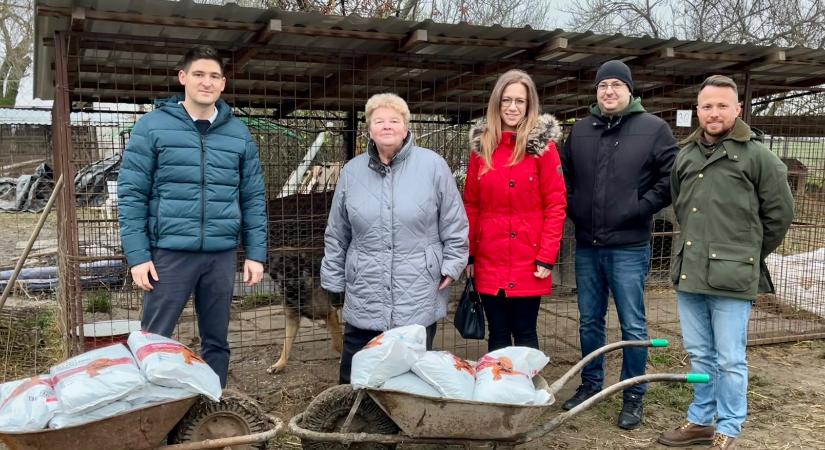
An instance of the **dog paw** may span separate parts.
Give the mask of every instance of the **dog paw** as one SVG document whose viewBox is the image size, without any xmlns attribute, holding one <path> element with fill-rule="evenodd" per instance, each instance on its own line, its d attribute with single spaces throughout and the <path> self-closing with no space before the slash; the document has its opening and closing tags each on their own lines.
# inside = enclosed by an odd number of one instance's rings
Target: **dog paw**
<svg viewBox="0 0 825 450">
<path fill-rule="evenodd" d="M 272 374 L 278 374 L 283 372 L 285 368 L 285 364 L 281 364 L 280 362 L 274 364 L 267 369 L 267 373 Z"/>
</svg>

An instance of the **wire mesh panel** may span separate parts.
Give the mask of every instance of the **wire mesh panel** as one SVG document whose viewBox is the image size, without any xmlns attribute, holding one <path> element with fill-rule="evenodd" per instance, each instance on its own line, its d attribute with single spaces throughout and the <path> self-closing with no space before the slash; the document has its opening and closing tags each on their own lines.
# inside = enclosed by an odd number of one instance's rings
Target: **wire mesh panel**
<svg viewBox="0 0 825 450">
<path fill-rule="evenodd" d="M 61 283 L 79 288 L 64 300 L 65 332 L 83 338 L 85 347 L 113 341 L 123 325 L 128 330 L 140 317 L 142 294 L 132 285 L 120 245 L 115 184 L 119 163 L 135 122 L 156 107 L 151 102 L 181 93 L 176 65 L 185 51 L 197 43 L 215 44 L 227 58 L 225 99 L 248 128 L 257 144 L 265 181 L 269 221 L 269 255 L 264 282 L 251 288 L 243 283 L 240 263 L 234 285 L 229 339 L 233 357 L 230 381 L 252 392 L 272 380 L 263 371 L 277 360 L 291 330 L 297 331 L 290 356 L 305 370 L 325 370 L 337 362 L 329 328 L 341 329 L 328 312 L 335 300 L 320 290 L 318 266 L 323 255 L 323 236 L 331 198 L 343 165 L 366 149 L 365 102 L 373 93 L 395 92 L 408 102 L 412 115 L 411 126 L 417 145 L 442 154 L 462 188 L 469 154 L 468 136 L 472 122 L 483 116 L 496 77 L 510 68 L 523 68 L 535 78 L 544 111 L 556 115 L 567 133 L 575 120 L 588 117 L 596 93 L 591 81 L 599 64 L 615 54 L 566 54 L 567 40 L 556 40 L 547 46 L 513 40 L 505 44 L 506 57 L 490 57 L 500 38 L 474 42 L 469 30 L 462 39 L 428 41 L 417 32 L 397 41 L 389 32 L 345 31 L 316 24 L 314 36 L 285 16 L 261 26 L 236 20 L 201 29 L 189 23 L 142 24 L 139 36 L 118 36 L 121 24 L 105 21 L 81 24 L 67 35 L 66 81 L 73 111 L 86 115 L 72 115 L 70 171 L 61 166 L 60 173 L 72 173 L 74 197 L 67 223 L 55 224 L 72 244 L 64 247 Z M 767 131 L 766 142 L 787 163 L 798 209 L 794 227 L 772 263 L 778 295 L 761 297 L 754 311 L 751 331 L 752 343 L 822 334 L 823 308 L 815 302 L 825 274 L 815 261 L 823 240 L 822 178 L 825 171 L 821 116 L 772 121 L 771 116 L 755 116 L 753 122 Z M 676 126 L 677 111 L 693 107 L 697 86 L 713 66 L 682 70 L 676 62 L 653 63 L 659 50 L 625 49 L 620 53 L 640 58 L 634 66 L 635 91 L 648 111 L 667 120 L 680 140 L 696 127 L 695 116 L 688 127 Z M 539 326 L 541 348 L 558 358 L 574 359 L 578 349 L 578 318 L 573 260 L 575 249 L 572 226 L 568 222 L 554 278 L 554 294 L 542 302 Z M 655 215 L 647 303 L 651 334 L 679 335 L 669 269 L 678 225 L 669 208 Z M 447 318 L 440 324 L 435 346 L 475 359 L 486 351 L 486 342 L 462 340 L 451 324 L 453 301 Z M 185 344 L 199 345 L 198 323 L 191 304 L 185 308 L 174 335 Z M 609 313 L 609 341 L 620 337 L 613 308 Z M 774 93 L 775 87 L 754 86 L 755 98 Z M 746 79 L 738 69 L 730 71 L 744 87 Z M 455 299 L 464 284 L 459 279 L 451 291 Z M 249 11 L 226 8 L 226 12 L 242 14 Z M 587 44 L 572 48 L 599 50 Z"/>
</svg>

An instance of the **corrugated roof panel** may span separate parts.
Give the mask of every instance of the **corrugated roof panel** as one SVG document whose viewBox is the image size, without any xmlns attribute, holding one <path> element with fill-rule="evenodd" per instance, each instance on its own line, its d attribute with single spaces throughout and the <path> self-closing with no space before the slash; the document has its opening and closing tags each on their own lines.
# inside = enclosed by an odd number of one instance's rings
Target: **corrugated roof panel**
<svg viewBox="0 0 825 450">
<path fill-rule="evenodd" d="M 263 51 L 246 65 L 248 80 L 241 72 L 229 86 L 248 97 L 256 92 L 277 92 L 276 97 L 328 89 L 324 84 L 333 83 L 342 94 L 361 95 L 375 87 L 421 84 L 455 79 L 460 71 L 486 67 L 507 67 L 527 65 L 537 74 L 544 70 L 550 76 L 536 75 L 537 82 L 551 85 L 555 77 L 573 74 L 578 78 L 591 76 L 597 66 L 606 60 L 618 58 L 628 61 L 641 74 L 675 75 L 706 74 L 712 71 L 726 71 L 746 60 L 755 60 L 777 50 L 760 46 L 611 35 L 518 27 L 488 26 L 366 18 L 352 15 L 345 17 L 240 7 L 234 5 L 220 6 L 158 0 L 38 0 L 37 5 L 67 8 L 78 6 L 97 11 L 131 12 L 161 17 L 265 25 L 269 19 L 278 18 L 286 31 L 298 26 L 318 30 L 314 36 L 284 32 L 276 35 Z M 135 89 L 126 98 L 179 90 L 172 72 L 188 42 L 214 42 L 219 47 L 241 57 L 246 43 L 255 33 L 251 31 L 116 22 L 88 19 L 85 40 L 100 38 L 100 48 L 82 50 L 80 65 L 91 70 L 80 72 L 82 95 L 90 98 L 98 87 Z M 51 38 L 56 30 L 66 30 L 69 22 L 66 18 L 37 15 L 36 19 L 35 78 L 35 95 L 48 98 L 52 96 L 52 72 L 53 48 L 43 44 L 43 38 Z M 758 66 L 751 79 L 762 84 L 784 84 L 790 76 L 804 81 L 804 75 L 825 77 L 825 65 L 794 65 L 769 62 Z M 438 94 L 465 97 L 484 96 L 471 87 L 492 83 L 498 74 L 491 70 L 485 77 L 474 76 L 473 86 L 463 85 Z M 561 49 L 545 62 L 533 60 L 541 46 L 557 37 L 567 38 L 569 48 L 586 51 L 575 53 Z M 418 29 L 427 30 L 430 43 L 415 47 L 415 56 L 397 50 L 403 36 Z M 94 33 L 167 41 L 169 47 L 133 46 L 131 42 L 116 45 Z M 725 56 L 700 60 L 660 58 L 658 52 L 667 46 L 678 52 L 699 52 Z M 794 48 L 785 50 L 787 59 L 825 60 L 825 50 Z M 462 44 L 461 40 L 481 40 L 513 43 L 515 46 L 491 46 L 479 41 Z M 387 34 L 390 40 L 354 36 L 366 32 Z M 347 39 L 332 36 L 335 29 L 353 33 Z M 640 89 L 658 89 L 659 84 L 640 82 Z M 591 95 L 588 80 L 581 80 L 586 99 Z M 359 67 L 370 67 L 370 73 L 357 72 Z M 638 56 L 645 56 L 645 64 L 637 64 Z M 144 73 L 150 68 L 158 68 L 160 73 Z M 428 87 L 415 92 L 433 92 Z M 333 97 L 318 102 L 336 102 Z M 281 61 L 270 60 L 278 54 Z"/>
</svg>

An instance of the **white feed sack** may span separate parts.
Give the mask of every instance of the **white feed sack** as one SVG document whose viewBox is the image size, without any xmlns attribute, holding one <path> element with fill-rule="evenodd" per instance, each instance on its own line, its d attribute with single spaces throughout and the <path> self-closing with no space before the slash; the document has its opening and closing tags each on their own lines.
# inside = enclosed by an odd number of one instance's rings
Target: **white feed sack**
<svg viewBox="0 0 825 450">
<path fill-rule="evenodd" d="M 409 325 L 388 330 L 374 338 L 361 350 L 352 357 L 351 383 L 355 389 L 366 388 L 377 388 L 391 378 L 402 374 L 410 370 L 412 366 L 426 350 L 426 329 L 420 325 Z"/>
<path fill-rule="evenodd" d="M 49 423 L 48 427 L 54 429 L 59 429 L 83 424 L 95 421 L 106 419 L 127 411 L 131 409 L 132 405 L 128 402 L 124 401 L 115 401 L 104 406 L 81 413 L 69 414 L 58 411 Z"/>
<path fill-rule="evenodd" d="M 145 380 L 128 349 L 123 344 L 116 344 L 87 352 L 72 358 L 51 368 L 50 372 L 61 412 L 68 414 L 81 413 L 126 397 L 130 393 L 143 387 Z"/>
<path fill-rule="evenodd" d="M 413 364 L 412 371 L 434 388 L 443 396 L 447 398 L 466 400 L 472 400 L 475 383 L 475 370 L 470 363 L 446 351 L 428 351 Z"/>
<path fill-rule="evenodd" d="M 390 378 L 379 389 L 386 390 L 396 391 L 430 397 L 442 397 L 441 393 L 432 386 L 412 372 L 406 372 L 404 374 Z"/>
<path fill-rule="evenodd" d="M 197 395 L 186 389 L 161 386 L 148 381 L 142 389 L 135 391 L 122 400 L 130 403 L 133 407 L 140 407 L 152 404 L 181 399 Z"/>
<path fill-rule="evenodd" d="M 128 344 L 146 378 L 151 382 L 162 386 L 187 389 L 191 392 L 203 394 L 214 401 L 219 401 L 222 391 L 219 377 L 206 362 L 190 349 L 184 345 L 172 339 L 155 334 L 141 331 L 133 331 L 128 338 Z"/>
<path fill-rule="evenodd" d="M 53 417 L 57 402 L 49 376 L 45 375 L 0 384 L 0 432 L 20 432 L 33 431 L 45 428 L 49 420 Z"/>
<path fill-rule="evenodd" d="M 476 367 L 476 381 L 473 399 L 477 401 L 496 403 L 515 404 L 545 404 L 552 400 L 552 396 L 545 390 L 536 390 L 531 379 L 540 372 L 550 359 L 540 351 L 532 348 L 512 346 L 497 350 L 489 353 L 480 359 Z"/>
</svg>

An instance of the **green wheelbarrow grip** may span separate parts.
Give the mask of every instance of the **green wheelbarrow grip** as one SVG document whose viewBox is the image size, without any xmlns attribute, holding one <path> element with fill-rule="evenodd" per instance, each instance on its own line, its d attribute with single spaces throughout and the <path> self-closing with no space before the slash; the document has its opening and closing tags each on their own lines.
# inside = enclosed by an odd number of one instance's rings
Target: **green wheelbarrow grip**
<svg viewBox="0 0 825 450">
<path fill-rule="evenodd" d="M 686 382 L 694 384 L 704 384 L 709 383 L 710 379 L 709 374 L 699 373 L 690 373 L 686 375 Z"/>
<path fill-rule="evenodd" d="M 659 338 L 660 339 L 650 339 L 650 346 L 655 348 L 656 347 L 667 347 L 669 346 L 669 342 L 667 339 L 663 339 Z"/>
</svg>

